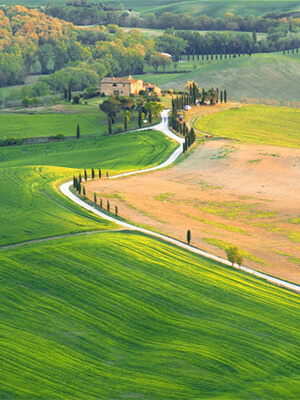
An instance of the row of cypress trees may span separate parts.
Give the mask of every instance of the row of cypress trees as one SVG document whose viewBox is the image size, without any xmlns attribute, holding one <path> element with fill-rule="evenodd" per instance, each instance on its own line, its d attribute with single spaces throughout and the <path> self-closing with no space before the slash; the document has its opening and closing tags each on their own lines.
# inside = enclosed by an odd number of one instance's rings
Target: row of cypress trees
<svg viewBox="0 0 300 400">
<path fill-rule="evenodd" d="M 85 188 L 82 184 L 82 180 L 81 175 L 80 173 L 78 177 L 73 176 L 73 187 L 77 192 L 80 196 L 81 192 L 83 196 L 86 196 L 86 192 Z M 110 211 L 110 203 L 108 199 L 106 208 L 109 213 Z M 99 202 L 100 208 L 103 208 L 103 202 L 101 198 L 100 197 Z M 97 204 L 97 200 L 98 201 L 96 193 L 94 193 L 94 203 Z M 118 215 L 118 208 L 119 207 L 115 206 L 115 215 Z"/>
</svg>

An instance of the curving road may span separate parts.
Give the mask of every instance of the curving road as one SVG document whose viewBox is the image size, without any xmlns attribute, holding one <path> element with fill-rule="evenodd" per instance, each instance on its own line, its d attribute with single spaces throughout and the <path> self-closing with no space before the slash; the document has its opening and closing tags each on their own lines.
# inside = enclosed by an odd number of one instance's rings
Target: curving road
<svg viewBox="0 0 300 400">
<path fill-rule="evenodd" d="M 60 188 L 61 192 L 71 200 L 87 210 L 92 212 L 100 217 L 115 223 L 127 229 L 137 231 L 160 239 L 199 255 L 203 256 L 226 265 L 233 266 L 229 261 L 213 255 L 175 239 L 134 225 L 117 219 L 104 213 L 80 199 L 70 191 L 70 187 L 73 185 L 73 181 L 63 183 Z M 118 178 L 140 173 L 143 173 L 160 169 L 170 165 L 182 154 L 184 139 L 176 135 L 169 130 L 168 123 L 168 114 L 169 110 L 164 110 L 162 113 L 162 122 L 159 124 L 149 128 L 149 127 L 141 129 L 139 130 L 147 130 L 151 129 L 160 131 L 166 135 L 179 143 L 179 146 L 165 162 L 157 166 L 145 169 L 112 176 L 110 179 Z M 285 281 L 265 274 L 244 266 L 238 266 L 236 263 L 233 267 L 263 279 L 269 282 L 277 285 L 297 292 L 300 294 L 300 286 Z"/>
</svg>

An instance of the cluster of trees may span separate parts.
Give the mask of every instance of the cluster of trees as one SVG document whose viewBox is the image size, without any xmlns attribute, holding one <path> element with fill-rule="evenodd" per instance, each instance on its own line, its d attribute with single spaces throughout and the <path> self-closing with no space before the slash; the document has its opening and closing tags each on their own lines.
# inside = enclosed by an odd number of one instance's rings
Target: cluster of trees
<svg viewBox="0 0 300 400">
<path fill-rule="evenodd" d="M 138 109 L 138 126 L 141 128 L 146 117 L 150 125 L 153 121 L 153 118 L 158 118 L 160 114 L 163 109 L 163 107 L 156 95 L 150 96 L 145 101 L 143 96 L 141 96 L 135 101 L 134 97 L 120 96 L 112 96 L 102 102 L 99 106 L 100 110 L 106 114 L 108 118 L 108 134 L 112 134 L 112 127 L 117 121 L 117 114 L 121 111 L 123 111 L 123 116 L 124 130 L 126 131 L 132 116 L 132 113 L 134 108 Z"/>
<path fill-rule="evenodd" d="M 112 25 L 107 27 L 77 28 L 74 25 L 34 10 L 30 10 L 22 6 L 0 8 L 0 86 L 8 86 L 23 83 L 25 77 L 30 73 L 40 73 L 44 74 L 55 73 L 46 82 L 51 90 L 63 90 L 67 82 L 72 84 L 72 90 L 82 90 L 82 88 L 94 85 L 101 78 L 108 75 L 120 76 L 124 75 L 142 73 L 145 63 L 145 57 L 148 52 L 154 51 L 154 40 L 145 38 L 139 31 L 135 30 L 125 33 L 116 26 Z"/>
</svg>

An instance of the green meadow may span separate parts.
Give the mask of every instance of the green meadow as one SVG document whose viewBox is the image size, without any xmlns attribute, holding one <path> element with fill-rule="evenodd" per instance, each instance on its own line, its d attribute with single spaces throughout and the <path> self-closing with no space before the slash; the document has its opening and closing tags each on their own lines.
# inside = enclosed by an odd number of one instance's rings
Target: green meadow
<svg viewBox="0 0 300 400">
<path fill-rule="evenodd" d="M 249 276 L 156 240 L 132 233 L 110 232 L 80 237 L 61 239 L 42 244 L 26 245 L 19 249 L 1 251 L 1 295 L 0 349 L 2 363 L 0 381 L 0 398 L 5 399 L 147 399 L 281 399 L 298 400 L 300 396 L 299 380 L 300 334 L 299 296 Z"/>
<path fill-rule="evenodd" d="M 267 0 L 263 1 L 252 0 L 248 1 L 244 0 L 240 1 L 224 0 L 211 1 L 205 0 L 154 0 L 150 2 L 143 2 L 136 0 L 128 0 L 123 2 L 125 7 L 142 13 L 143 14 L 151 12 L 158 15 L 164 12 L 173 12 L 177 13 L 182 12 L 186 12 L 194 16 L 204 14 L 215 17 L 221 17 L 227 12 L 232 12 L 236 15 L 241 15 L 243 16 L 252 14 L 257 15 L 263 15 L 269 12 L 292 11 L 296 11 L 300 9 L 300 5 L 299 1 L 288 1 L 284 0 L 280 1 L 272 1 Z M 105 0 L 104 3 L 119 5 L 118 0 Z M 38 1 L 36 0 L 27 0 L 30 1 Z"/>
<path fill-rule="evenodd" d="M 89 101 L 88 104 L 75 105 L 63 104 L 38 110 L 11 112 L 0 112 L 0 139 L 13 138 L 27 138 L 56 136 L 58 134 L 62 134 L 67 137 L 70 136 L 76 136 L 77 125 L 80 124 L 80 132 L 81 136 L 100 136 L 108 133 L 107 115 L 100 111 L 98 106 L 104 99 L 97 97 Z M 121 111 L 116 118 L 116 122 L 113 126 L 113 132 L 116 132 L 119 127 L 123 130 L 123 115 Z M 137 128 L 138 124 L 137 112 L 134 111 L 129 125 L 129 129 Z"/>
<path fill-rule="evenodd" d="M 155 165 L 165 160 L 176 147 L 176 144 L 157 131 L 145 131 L 116 136 L 108 136 L 96 139 L 84 139 L 47 144 L 5 147 L 0 148 L 0 216 L 1 220 L 0 231 L 0 245 L 5 245 L 40 238 L 79 232 L 110 228 L 112 225 L 86 212 L 69 200 L 59 195 L 56 183 L 72 178 L 74 174 L 80 171 L 83 177 L 83 168 L 101 168 L 104 176 L 106 171 L 112 173 L 135 170 Z"/>
<path fill-rule="evenodd" d="M 196 119 L 194 124 L 195 128 L 206 133 L 238 140 L 250 143 L 254 143 L 296 148 L 300 147 L 299 135 L 300 117 L 300 109 L 286 108 L 267 106 L 259 106 L 249 105 L 243 107 L 231 109 L 223 112 L 204 116 Z"/>
<path fill-rule="evenodd" d="M 176 73 L 173 68 L 171 74 L 170 72 L 147 75 L 147 81 L 151 83 L 155 83 L 160 87 L 167 90 L 171 88 L 181 90 L 183 90 L 187 82 L 194 80 L 202 87 L 206 88 L 215 87 L 226 89 L 228 94 L 228 98 L 239 101 L 244 98 L 255 99 L 261 102 L 263 99 L 280 101 L 281 105 L 286 101 L 290 102 L 299 101 L 300 82 L 300 54 L 283 55 L 282 53 L 270 53 L 266 54 L 254 54 L 250 57 L 248 56 L 243 56 L 235 58 L 209 61 L 203 60 L 178 63 L 177 67 L 178 71 L 188 71 L 184 73 Z M 140 78 L 145 79 L 141 74 Z"/>
</svg>

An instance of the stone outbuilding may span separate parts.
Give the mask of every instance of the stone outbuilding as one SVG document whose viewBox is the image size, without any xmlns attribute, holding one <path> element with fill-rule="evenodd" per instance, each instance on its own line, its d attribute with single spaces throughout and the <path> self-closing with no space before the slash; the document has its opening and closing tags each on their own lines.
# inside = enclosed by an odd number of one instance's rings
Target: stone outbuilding
<svg viewBox="0 0 300 400">
<path fill-rule="evenodd" d="M 100 82 L 100 92 L 105 94 L 107 96 L 114 95 L 127 96 L 134 95 L 138 95 L 141 90 L 145 91 L 147 95 L 152 92 L 158 95 L 162 94 L 161 93 L 161 89 L 154 84 L 144 83 L 143 80 L 135 79 L 131 75 L 127 78 L 123 78 L 109 77 L 103 78 Z"/>
</svg>

